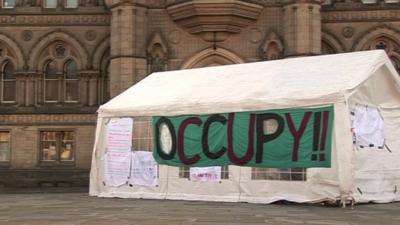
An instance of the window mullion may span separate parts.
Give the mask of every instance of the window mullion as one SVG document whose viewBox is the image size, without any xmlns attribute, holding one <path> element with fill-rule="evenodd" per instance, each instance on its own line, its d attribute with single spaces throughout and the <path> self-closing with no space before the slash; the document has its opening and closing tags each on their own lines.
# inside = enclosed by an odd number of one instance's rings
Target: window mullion
<svg viewBox="0 0 400 225">
<path fill-rule="evenodd" d="M 56 161 L 59 162 L 60 162 L 60 150 L 61 146 L 60 142 L 61 138 L 61 132 L 56 132 Z"/>
</svg>

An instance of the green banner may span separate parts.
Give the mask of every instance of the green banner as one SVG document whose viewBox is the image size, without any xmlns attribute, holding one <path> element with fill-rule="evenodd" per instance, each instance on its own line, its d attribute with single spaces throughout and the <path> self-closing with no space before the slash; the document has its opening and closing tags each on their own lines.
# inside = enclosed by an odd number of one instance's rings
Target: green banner
<svg viewBox="0 0 400 225">
<path fill-rule="evenodd" d="M 331 167 L 331 146 L 333 119 L 333 106 L 318 108 L 301 108 L 272 110 L 253 112 L 225 113 L 211 115 L 162 117 L 153 117 L 154 139 L 154 157 L 158 163 L 174 166 L 194 166 L 199 167 L 212 166 L 235 165 L 257 167 L 290 168 L 301 167 L 305 168 L 314 167 Z"/>
</svg>

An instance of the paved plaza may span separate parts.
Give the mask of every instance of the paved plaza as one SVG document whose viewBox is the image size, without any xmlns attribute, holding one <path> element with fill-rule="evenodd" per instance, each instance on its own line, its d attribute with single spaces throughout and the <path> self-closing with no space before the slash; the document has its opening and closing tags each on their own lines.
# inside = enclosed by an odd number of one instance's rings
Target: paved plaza
<svg viewBox="0 0 400 225">
<path fill-rule="evenodd" d="M 159 224 L 166 225 L 209 225 L 241 224 L 258 225 L 262 224 L 285 225 L 297 224 L 334 225 L 400 225 L 400 203 L 382 204 L 367 204 L 357 205 L 355 209 L 302 204 L 276 204 L 266 205 L 260 204 L 205 202 L 159 200 L 127 199 L 90 197 L 85 193 L 2 193 L 0 197 L 0 225 L 44 225 L 48 224 L 55 225 L 101 225 L 105 224 L 116 225 L 155 225 Z"/>
</svg>

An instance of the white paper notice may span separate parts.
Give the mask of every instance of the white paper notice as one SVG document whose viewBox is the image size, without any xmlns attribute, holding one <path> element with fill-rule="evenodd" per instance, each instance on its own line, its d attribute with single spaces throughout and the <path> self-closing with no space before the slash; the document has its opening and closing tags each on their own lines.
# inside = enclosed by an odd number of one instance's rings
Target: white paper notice
<svg viewBox="0 0 400 225">
<path fill-rule="evenodd" d="M 132 143 L 132 136 L 133 118 L 111 118 L 107 126 L 106 141 L 105 168 L 105 184 L 108 186 L 120 186 L 127 183 L 130 172 L 131 161 L 132 155 L 131 149 Z"/>
<path fill-rule="evenodd" d="M 355 133 L 356 141 L 357 146 L 368 147 L 383 147 L 385 139 L 384 130 L 384 123 L 379 111 L 377 108 L 374 108 L 365 106 L 357 105 L 353 111 L 354 115 L 352 123 L 352 127 Z"/>
<path fill-rule="evenodd" d="M 220 182 L 221 180 L 221 167 L 219 166 L 215 166 L 211 167 L 191 167 L 190 170 L 190 179 L 191 181 L 202 182 Z"/>
<path fill-rule="evenodd" d="M 130 185 L 148 186 L 153 187 L 158 185 L 158 166 L 156 161 L 154 160 L 152 152 L 142 151 L 134 151 L 132 157 L 131 175 L 129 181 Z"/>
</svg>

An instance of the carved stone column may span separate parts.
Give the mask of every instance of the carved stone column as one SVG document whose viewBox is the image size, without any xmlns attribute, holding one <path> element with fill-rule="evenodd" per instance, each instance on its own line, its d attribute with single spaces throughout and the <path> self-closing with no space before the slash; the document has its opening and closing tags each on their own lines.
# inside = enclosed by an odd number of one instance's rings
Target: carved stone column
<svg viewBox="0 0 400 225">
<path fill-rule="evenodd" d="M 99 71 L 89 70 L 85 71 L 81 71 L 80 76 L 82 79 L 84 90 L 81 89 L 82 93 L 81 94 L 82 97 L 81 100 L 83 104 L 83 99 L 85 103 L 84 105 L 90 106 L 94 106 L 97 105 L 98 101 L 98 85 L 97 85 L 100 75 Z"/>
<path fill-rule="evenodd" d="M 321 53 L 321 15 L 320 11 L 321 7 L 321 0 L 284 0 L 283 10 L 284 36 L 286 47 L 285 57 L 295 56 L 314 55 Z"/>
<path fill-rule="evenodd" d="M 65 91 L 66 93 L 64 82 L 64 74 L 61 72 L 57 72 L 57 78 L 58 94 L 57 103 L 59 104 L 63 104 L 65 100 Z"/>
<path fill-rule="evenodd" d="M 25 95 L 25 106 L 31 106 L 35 105 L 35 100 L 38 93 L 37 94 L 36 88 L 38 80 L 38 74 L 34 72 L 26 72 L 26 76 Z"/>
<path fill-rule="evenodd" d="M 105 2 L 111 10 L 112 14 L 111 21 L 111 55 L 110 66 L 110 91 L 111 97 L 115 96 L 139 81 L 147 75 L 147 63 L 145 45 L 146 47 L 147 21 L 147 8 L 144 6 L 145 0 L 133 0 L 129 1 L 125 0 L 109 0 Z"/>
<path fill-rule="evenodd" d="M 14 75 L 16 79 L 16 91 L 15 89 L 16 94 L 16 98 L 15 100 L 18 106 L 25 106 L 26 98 L 25 100 L 26 94 L 26 89 L 27 77 L 25 72 L 20 71 L 15 73 Z"/>
<path fill-rule="evenodd" d="M 79 101 L 82 106 L 88 106 L 89 102 L 89 86 L 90 76 L 91 74 L 86 71 L 81 71 L 79 75 Z"/>
<path fill-rule="evenodd" d="M 35 105 L 40 105 L 44 103 L 44 92 L 43 90 L 44 86 L 43 84 L 44 80 L 43 73 L 39 73 L 36 75 L 35 84 L 35 91 L 37 94 L 35 100 Z"/>
</svg>

